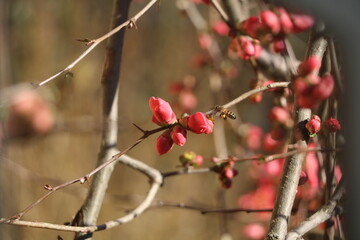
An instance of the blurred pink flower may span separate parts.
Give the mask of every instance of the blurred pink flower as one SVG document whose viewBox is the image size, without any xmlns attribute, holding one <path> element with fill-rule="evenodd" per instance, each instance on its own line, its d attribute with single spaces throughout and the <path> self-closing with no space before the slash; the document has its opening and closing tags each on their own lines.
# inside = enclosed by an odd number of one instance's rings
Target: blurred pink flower
<svg viewBox="0 0 360 240">
<path fill-rule="evenodd" d="M 9 137 L 19 136 L 33 133 L 38 134 L 44 134 L 50 131 L 54 126 L 55 122 L 55 118 L 53 113 L 48 102 L 39 95 L 34 91 L 29 90 L 25 90 L 15 94 L 11 101 L 9 105 L 9 116 L 7 121 L 8 133 Z"/>
<path fill-rule="evenodd" d="M 250 224 L 248 224 L 244 226 L 243 231 L 243 233 L 248 239 L 255 240 L 263 239 L 265 237 L 266 231 L 264 226 L 260 224 L 254 223 Z"/>
<path fill-rule="evenodd" d="M 218 21 L 214 23 L 213 23 L 212 27 L 213 31 L 219 35 L 223 36 L 227 36 L 229 33 L 230 29 L 228 25 L 223 21 Z"/>
</svg>

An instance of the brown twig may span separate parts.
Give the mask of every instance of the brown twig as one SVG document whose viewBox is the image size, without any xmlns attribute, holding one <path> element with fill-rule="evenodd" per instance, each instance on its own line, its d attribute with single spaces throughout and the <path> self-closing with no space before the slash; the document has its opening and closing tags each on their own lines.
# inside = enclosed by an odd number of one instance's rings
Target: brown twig
<svg viewBox="0 0 360 240">
<path fill-rule="evenodd" d="M 33 86 L 38 87 L 39 87 L 46 84 L 54 79 L 64 73 L 70 72 L 73 68 L 76 65 L 84 58 L 98 45 L 105 40 L 121 30 L 123 28 L 127 27 L 131 28 L 132 27 L 136 27 L 136 21 L 154 5 L 158 0 L 151 0 L 148 4 L 130 19 L 126 21 L 107 33 L 100 37 L 96 39 L 88 41 L 86 45 L 89 46 L 83 53 L 70 64 L 52 76 L 37 84 L 38 83 L 32 83 Z"/>
<path fill-rule="evenodd" d="M 122 156 L 139 144 L 144 140 L 151 135 L 169 128 L 173 127 L 173 125 L 167 125 L 162 127 L 161 127 L 151 130 L 144 130 L 143 132 L 143 136 L 138 139 L 137 141 L 127 148 L 116 154 L 109 160 L 99 166 L 87 174 L 83 176 L 54 187 L 48 187 L 46 188 L 50 190 L 46 194 L 31 204 L 23 210 L 17 214 L 10 218 L 10 221 L 19 220 L 25 214 L 52 194 L 59 190 L 68 186 L 79 182 L 82 184 L 86 182 L 96 173 L 110 164 L 118 160 Z"/>
<path fill-rule="evenodd" d="M 115 227 L 121 224 L 127 223 L 135 218 L 145 211 L 151 204 L 163 181 L 161 173 L 157 170 L 151 167 L 140 161 L 134 159 L 126 155 L 121 155 L 117 160 L 121 163 L 137 170 L 149 177 L 151 181 L 150 189 L 145 198 L 136 208 L 124 216 L 117 219 L 106 222 L 103 224 L 95 226 L 86 226 L 82 227 L 48 223 L 44 222 L 35 222 L 25 221 L 13 219 L 0 219 L 0 224 L 7 224 L 30 227 L 55 230 L 75 232 L 86 233 L 91 234 L 92 232 L 99 231 Z"/>
</svg>

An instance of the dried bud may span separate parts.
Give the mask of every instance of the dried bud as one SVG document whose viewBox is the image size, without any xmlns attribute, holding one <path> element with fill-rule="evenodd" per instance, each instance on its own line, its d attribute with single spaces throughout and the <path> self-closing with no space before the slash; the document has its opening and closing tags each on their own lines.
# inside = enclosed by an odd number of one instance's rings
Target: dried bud
<svg viewBox="0 0 360 240">
<path fill-rule="evenodd" d="M 341 126 L 338 120 L 334 118 L 330 118 L 326 121 L 325 125 L 327 129 L 331 132 L 335 132 L 341 129 Z"/>
</svg>

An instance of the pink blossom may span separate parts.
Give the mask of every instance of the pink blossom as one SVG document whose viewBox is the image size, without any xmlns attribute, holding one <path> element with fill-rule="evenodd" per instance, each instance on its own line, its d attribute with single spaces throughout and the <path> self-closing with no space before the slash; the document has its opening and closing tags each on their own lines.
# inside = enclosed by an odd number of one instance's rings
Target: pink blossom
<svg viewBox="0 0 360 240">
<path fill-rule="evenodd" d="M 218 21 L 214 23 L 212 27 L 213 31 L 219 35 L 223 36 L 227 36 L 229 33 L 230 29 L 228 25 L 223 21 Z"/>
<path fill-rule="evenodd" d="M 285 9 L 283 8 L 279 8 L 278 10 L 280 17 L 280 22 L 282 30 L 282 31 L 284 34 L 288 34 L 292 32 L 293 32 L 294 25 L 293 24 L 289 15 Z"/>
<path fill-rule="evenodd" d="M 263 143 L 263 147 L 264 151 L 271 153 L 273 153 L 281 150 L 284 146 L 284 141 L 275 140 L 272 138 L 270 133 L 268 133 L 264 135 Z"/>
<path fill-rule="evenodd" d="M 277 106 L 276 106 L 271 109 L 269 114 L 268 117 L 270 121 L 271 122 L 275 122 L 283 124 L 285 124 L 292 119 L 289 112 L 285 108 Z"/>
<path fill-rule="evenodd" d="M 214 125 L 214 123 L 206 117 L 204 113 L 200 112 L 198 112 L 194 114 L 189 116 L 187 120 L 187 127 L 193 132 L 197 134 L 199 134 L 203 133 L 208 134 L 212 133 Z"/>
<path fill-rule="evenodd" d="M 172 148 L 174 144 L 174 143 L 171 137 L 170 138 L 170 134 L 169 130 L 168 130 L 164 132 L 157 138 L 156 143 L 156 148 L 159 155 L 162 155 L 170 151 Z"/>
<path fill-rule="evenodd" d="M 333 77 L 329 74 L 325 74 L 321 79 L 320 83 L 316 86 L 314 87 L 313 94 L 315 96 L 319 99 L 322 100 L 328 98 L 331 94 L 334 88 L 334 81 Z"/>
<path fill-rule="evenodd" d="M 284 40 L 281 38 L 274 38 L 274 41 L 273 39 L 272 45 L 274 52 L 279 53 L 283 53 L 285 51 L 286 47 Z"/>
<path fill-rule="evenodd" d="M 240 28 L 250 36 L 254 38 L 257 38 L 259 34 L 265 30 L 265 28 L 263 24 L 261 23 L 259 18 L 254 16 L 251 16 L 240 24 Z"/>
<path fill-rule="evenodd" d="M 313 17 L 309 15 L 303 14 L 295 14 L 291 13 L 290 16 L 294 25 L 293 32 L 297 33 L 305 30 L 313 25 L 315 21 Z"/>
<path fill-rule="evenodd" d="M 55 118 L 53 112 L 52 112 L 48 102 L 47 102 L 39 95 L 36 92 L 28 90 L 23 90 L 23 91 L 15 93 L 9 104 L 8 120 L 7 121 L 8 132 L 10 137 L 23 135 L 30 134 L 44 134 L 50 131 L 54 127 L 55 123 Z"/>
<path fill-rule="evenodd" d="M 265 237 L 266 231 L 264 226 L 256 223 L 251 223 L 253 224 L 248 224 L 244 226 L 243 231 L 244 235 L 248 238 L 252 240 L 257 240 L 262 239 Z"/>
<path fill-rule="evenodd" d="M 171 138 L 175 144 L 180 145 L 178 146 L 183 146 L 185 143 L 187 138 L 187 134 L 186 130 L 182 127 L 178 125 L 172 129 L 170 134 Z"/>
<path fill-rule="evenodd" d="M 255 209 L 264 208 L 271 208 L 274 206 L 276 197 L 276 189 L 275 185 L 271 182 L 265 180 L 259 182 L 258 188 L 243 195 L 239 197 L 238 202 L 238 206 L 241 208 Z M 269 215 L 269 213 L 262 213 L 258 216 L 266 219 Z"/>
<path fill-rule="evenodd" d="M 260 57 L 262 50 L 261 46 L 259 45 L 257 41 L 250 40 L 249 38 L 242 36 L 241 37 L 235 38 L 231 41 L 229 48 L 231 50 L 237 53 L 241 58 L 245 60 L 249 60 L 252 57 L 256 58 Z"/>
<path fill-rule="evenodd" d="M 200 48 L 205 49 L 203 50 L 209 49 L 212 43 L 212 39 L 210 35 L 206 33 L 203 33 L 198 36 L 198 41 Z"/>
<path fill-rule="evenodd" d="M 305 76 L 312 73 L 312 72 L 317 71 L 320 69 L 321 63 L 321 59 L 320 59 L 316 56 L 310 56 L 299 65 L 298 70 L 298 75 L 301 76 Z"/>
<path fill-rule="evenodd" d="M 261 141 L 263 134 L 263 132 L 261 128 L 260 127 L 251 125 L 252 126 L 249 126 L 248 132 L 246 138 L 246 142 L 249 149 L 254 150 L 258 150 L 261 146 Z"/>
<path fill-rule="evenodd" d="M 169 103 L 160 98 L 152 97 L 149 100 L 149 105 L 151 110 L 153 114 L 152 120 L 155 124 L 162 125 L 172 124 L 176 122 L 177 121 L 176 116 L 171 107 Z"/>
<path fill-rule="evenodd" d="M 310 134 L 315 134 L 320 131 L 321 125 L 321 120 L 319 116 L 315 115 L 313 115 L 306 125 L 305 125 Z"/>
<path fill-rule="evenodd" d="M 270 29 L 273 34 L 277 34 L 279 33 L 281 28 L 280 21 L 278 17 L 275 13 L 270 10 L 266 10 L 261 12 L 260 17 L 261 21 L 266 27 Z"/>
</svg>

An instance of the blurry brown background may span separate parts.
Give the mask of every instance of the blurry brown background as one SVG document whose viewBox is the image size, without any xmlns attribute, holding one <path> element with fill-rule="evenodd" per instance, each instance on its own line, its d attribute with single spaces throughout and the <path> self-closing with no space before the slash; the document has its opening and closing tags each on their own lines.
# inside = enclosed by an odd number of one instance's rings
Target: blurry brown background
<svg viewBox="0 0 360 240">
<path fill-rule="evenodd" d="M 56 185 L 83 175 L 94 168 L 99 148 L 101 121 L 101 97 L 100 80 L 103 68 L 105 44 L 101 44 L 74 68 L 72 78 L 60 77 L 39 90 L 51 100 L 57 117 L 57 128 L 45 136 L 41 136 L 12 139 L 3 143 L 0 163 L 1 205 L 1 217 L 9 217 L 20 211 L 45 193 L 44 184 Z M 111 15 L 112 1 L 80 0 L 45 1 L 41 0 L 0 0 L 0 60 L 0 87 L 6 91 L 7 87 L 21 83 L 40 82 L 66 66 L 78 56 L 87 47 L 74 39 L 95 38 L 108 31 Z M 191 65 L 192 55 L 198 51 L 196 31 L 186 16 L 180 13 L 173 1 L 161 1 L 160 5 L 156 5 L 137 22 L 138 30 L 132 29 L 126 32 L 120 87 L 119 150 L 133 143 L 141 135 L 131 124 L 135 123 L 146 129 L 154 128 L 148 104 L 149 96 L 157 96 L 169 101 L 175 100 L 168 92 L 168 83 L 181 80 L 187 74 L 194 74 L 198 81 L 196 91 L 199 103 L 197 111 L 208 111 L 214 104 L 210 97 L 207 72 L 194 69 Z M 150 210 L 131 222 L 111 230 L 95 233 L 95 239 L 220 239 L 222 216 L 217 214 L 202 215 L 198 212 L 182 209 L 160 208 Z M 169 178 L 157 196 L 158 200 L 184 203 L 205 207 L 216 207 L 219 192 L 225 195 L 226 207 L 235 208 L 238 195 L 252 188 L 246 181 L 246 168 L 243 164 L 239 170 L 241 175 L 234 180 L 234 186 L 229 190 L 222 190 L 214 173 Z M 119 165 L 113 174 L 98 223 L 120 217 L 142 200 L 148 189 L 147 179 L 132 169 Z M 76 184 L 56 193 L 29 212 L 23 220 L 59 223 L 69 222 L 85 200 L 87 185 Z M 156 136 L 152 136 L 128 154 L 162 171 L 178 170 L 178 156 L 185 150 L 192 150 L 208 158 L 214 155 L 212 135 L 190 135 L 184 148 L 176 147 L 169 153 L 159 157 L 155 149 Z M 0 239 L 55 239 L 59 234 L 65 239 L 73 239 L 73 233 L 69 233 L 4 225 L 0 225 Z M 227 216 L 229 232 L 234 239 L 241 239 L 241 225 L 251 221 L 251 214 L 239 213 Z M 258 105 L 250 108 L 244 103 L 238 107 L 243 120 L 262 124 L 261 112 L 266 106 Z M 248 89 L 249 72 L 241 72 L 232 89 L 237 95 Z M 131 16 L 147 3 L 132 2 Z M 230 143 L 229 153 L 234 153 L 234 143 Z M 1 110 L 6 113 L 6 103 Z M 234 140 L 235 136 L 229 135 L 230 140 Z M 226 103 L 224 98 L 218 104 Z M 202 10 L 207 14 L 205 5 Z"/>
</svg>

